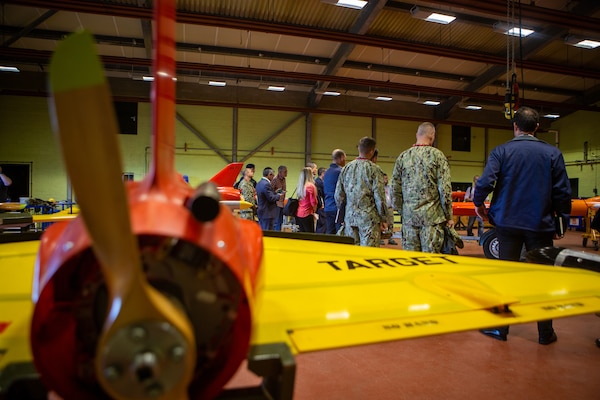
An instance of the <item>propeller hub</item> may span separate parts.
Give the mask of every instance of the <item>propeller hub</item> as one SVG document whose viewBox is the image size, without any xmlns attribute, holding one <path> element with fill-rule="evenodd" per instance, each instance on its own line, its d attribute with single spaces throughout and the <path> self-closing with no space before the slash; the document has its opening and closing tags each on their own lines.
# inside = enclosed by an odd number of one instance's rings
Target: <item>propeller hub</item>
<svg viewBox="0 0 600 400">
<path fill-rule="evenodd" d="M 188 350 L 185 339 L 181 333 L 172 325 L 163 321 L 142 321 L 122 328 L 109 338 L 100 355 L 106 386 L 109 391 L 121 398 L 155 398 L 168 391 L 175 386 L 184 374 L 185 366 L 184 357 Z"/>
</svg>

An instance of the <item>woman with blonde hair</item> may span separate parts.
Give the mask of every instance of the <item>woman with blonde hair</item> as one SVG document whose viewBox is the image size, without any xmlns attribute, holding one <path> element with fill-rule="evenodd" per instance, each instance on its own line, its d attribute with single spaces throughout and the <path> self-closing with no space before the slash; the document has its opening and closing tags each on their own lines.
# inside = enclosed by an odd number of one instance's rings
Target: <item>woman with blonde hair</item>
<svg viewBox="0 0 600 400">
<path fill-rule="evenodd" d="M 304 232 L 315 233 L 315 220 L 314 213 L 316 212 L 318 202 L 317 195 L 317 191 L 313 176 L 312 169 L 308 167 L 306 167 L 301 170 L 299 178 L 298 185 L 296 190 L 299 202 L 296 218 L 296 222 L 299 227 L 299 232 Z"/>
</svg>

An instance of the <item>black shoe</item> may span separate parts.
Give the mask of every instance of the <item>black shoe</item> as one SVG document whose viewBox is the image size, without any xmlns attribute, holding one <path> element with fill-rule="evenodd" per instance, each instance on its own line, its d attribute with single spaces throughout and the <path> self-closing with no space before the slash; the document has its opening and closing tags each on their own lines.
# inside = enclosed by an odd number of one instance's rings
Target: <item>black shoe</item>
<svg viewBox="0 0 600 400">
<path fill-rule="evenodd" d="M 502 333 L 500 330 L 496 329 L 483 329 L 479 332 L 489 337 L 502 341 L 507 341 L 507 335 L 506 333 Z"/>
<path fill-rule="evenodd" d="M 473 232 L 467 232 L 467 236 L 473 236 Z"/>
<path fill-rule="evenodd" d="M 597 338 L 595 341 L 596 346 L 599 347 L 600 347 L 600 338 Z"/>
<path fill-rule="evenodd" d="M 547 337 L 539 337 L 539 344 L 544 345 L 548 345 L 557 341 L 557 336 L 555 332 L 551 332 L 553 333 L 549 336 Z"/>
</svg>

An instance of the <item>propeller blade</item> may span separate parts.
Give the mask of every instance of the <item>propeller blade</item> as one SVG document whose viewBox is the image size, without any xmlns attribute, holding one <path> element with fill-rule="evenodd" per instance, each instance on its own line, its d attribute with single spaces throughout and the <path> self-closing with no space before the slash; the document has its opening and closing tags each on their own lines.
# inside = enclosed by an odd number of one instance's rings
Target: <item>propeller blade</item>
<svg viewBox="0 0 600 400">
<path fill-rule="evenodd" d="M 77 196 L 77 202 L 109 290 L 110 300 L 109 312 L 99 344 L 96 368 L 98 379 L 105 390 L 114 398 L 131 398 L 150 395 L 156 398 L 187 398 L 187 388 L 193 373 L 196 353 L 192 327 L 181 311 L 148 284 L 143 273 L 137 241 L 131 230 L 127 198 L 121 176 L 120 151 L 113 105 L 108 84 L 104 76 L 99 58 L 96 53 L 93 36 L 85 31 L 71 35 L 61 43 L 53 56 L 50 67 L 51 107 L 52 122 L 60 143 L 67 169 Z M 158 350 L 140 350 L 130 343 L 133 337 L 139 337 L 142 332 L 158 344 Z M 117 369 L 127 362 L 123 370 L 128 372 L 117 379 L 108 371 Z M 179 355 L 169 357 L 174 348 Z"/>
<path fill-rule="evenodd" d="M 115 281 L 118 275 L 121 286 L 131 285 L 134 269 L 140 270 L 139 251 L 131 230 L 125 190 L 121 177 L 121 160 L 114 156 L 120 152 L 112 100 L 106 80 L 93 48 L 94 40 L 88 32 L 80 32 L 71 36 L 60 44 L 52 59 L 50 67 L 50 80 L 52 96 L 54 130 L 59 138 L 66 167 L 77 196 L 77 202 L 92 240 L 95 252 L 105 271 L 108 281 Z M 106 218 L 107 212 L 112 218 Z"/>
</svg>

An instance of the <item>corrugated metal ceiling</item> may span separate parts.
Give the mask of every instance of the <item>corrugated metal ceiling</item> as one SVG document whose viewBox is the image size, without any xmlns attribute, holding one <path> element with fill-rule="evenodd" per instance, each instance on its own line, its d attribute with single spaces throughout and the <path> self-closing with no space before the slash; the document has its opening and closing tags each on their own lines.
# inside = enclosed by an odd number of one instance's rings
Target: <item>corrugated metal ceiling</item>
<svg viewBox="0 0 600 400">
<path fill-rule="evenodd" d="M 506 0 L 490 0 L 476 7 L 463 0 L 415 2 L 371 0 L 371 4 L 362 11 L 339 7 L 317 0 L 181 0 L 177 2 L 178 18 L 177 41 L 182 45 L 176 55 L 181 66 L 181 84 L 201 82 L 201 78 L 220 77 L 229 83 L 249 88 L 265 81 L 287 82 L 289 87 L 305 92 L 305 101 L 298 108 L 311 104 L 318 110 L 321 97 L 318 89 L 333 85 L 345 93 L 364 97 L 372 91 L 384 91 L 403 100 L 434 96 L 447 103 L 442 112 L 432 111 L 432 119 L 451 119 L 452 109 L 465 102 L 479 101 L 491 112 L 498 114 L 502 107 L 506 74 L 507 43 L 518 47 L 508 55 L 520 56 L 519 42 L 493 30 L 491 23 L 505 19 Z M 83 28 L 89 29 L 98 37 L 100 54 L 113 57 L 110 64 L 119 67 L 107 72 L 115 78 L 127 79 L 148 69 L 148 63 L 127 61 L 133 59 L 148 60 L 148 35 L 144 33 L 143 22 L 151 17 L 149 1 L 137 0 L 94 1 L 58 0 L 51 3 L 38 0 L 15 0 L 2 3 L 2 42 L 13 41 L 0 49 L 0 61 L 19 61 L 24 71 L 36 72 L 63 34 Z M 530 4 L 523 5 L 524 20 L 545 32 L 536 37 L 523 39 L 525 69 L 516 71 L 531 104 L 568 113 L 576 109 L 589 109 L 600 100 L 600 49 L 584 50 L 565 44 L 564 35 L 572 34 L 600 35 L 599 4 L 589 1 L 537 0 L 535 7 Z M 457 20 L 449 25 L 434 24 L 411 17 L 409 10 L 414 4 L 447 10 L 458 16 Z M 50 3 L 57 12 L 25 32 L 35 19 L 48 14 Z M 578 27 L 595 26 L 595 30 L 584 32 Z M 198 102 L 202 99 L 205 88 L 198 90 Z M 259 101 L 269 104 L 270 100 L 264 96 Z M 569 20 L 579 18 L 579 25 Z M 365 31 L 360 35 L 351 33 Z"/>
</svg>

